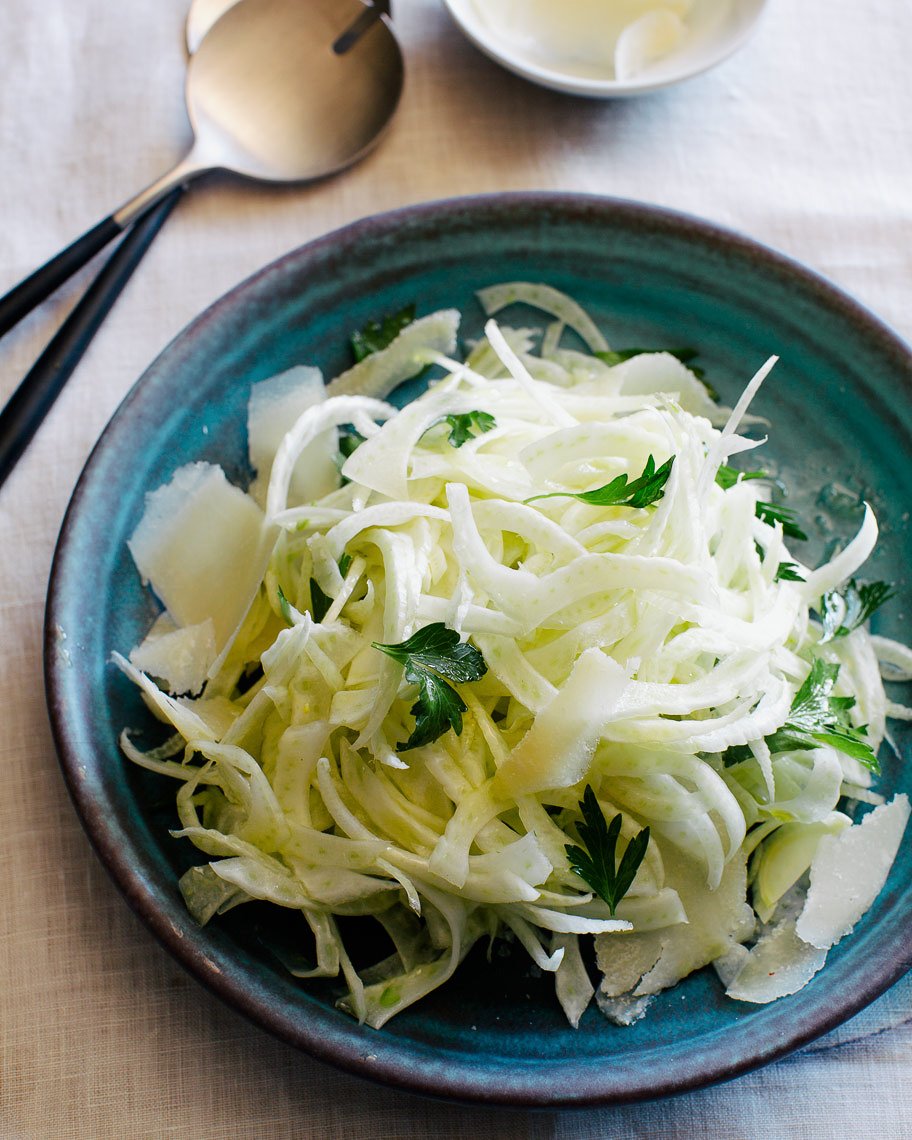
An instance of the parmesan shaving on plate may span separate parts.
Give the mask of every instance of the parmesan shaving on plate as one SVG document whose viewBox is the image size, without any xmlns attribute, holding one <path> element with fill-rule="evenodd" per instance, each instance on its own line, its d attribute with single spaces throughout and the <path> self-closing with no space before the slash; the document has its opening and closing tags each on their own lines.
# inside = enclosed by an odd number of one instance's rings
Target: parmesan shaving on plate
<svg viewBox="0 0 912 1140">
<path fill-rule="evenodd" d="M 549 286 L 509 281 L 479 294 L 489 319 L 483 339 L 459 359 L 456 311 L 392 314 L 360 336 L 359 362 L 324 388 L 319 373 L 304 365 L 253 387 L 249 408 L 250 493 L 231 485 L 217 466 L 191 463 L 150 495 L 129 550 L 165 610 L 139 646 L 112 656 L 171 735 L 152 748 L 126 728 L 121 745 L 129 760 L 177 782 L 175 836 L 193 843 L 202 859 L 179 883 L 199 923 L 256 898 L 300 912 L 302 976 L 342 977 L 341 1007 L 375 1028 L 447 981 L 478 941 L 505 937 L 555 980 L 556 997 L 574 1026 L 594 1004 L 619 1025 L 637 1021 L 655 995 L 712 962 L 733 999 L 763 1003 L 796 991 L 823 966 L 828 948 L 859 922 L 884 885 L 910 814 L 905 795 L 884 804 L 872 785 L 887 717 L 909 712 L 885 697 L 878 664 L 908 678 L 909 650 L 867 632 L 866 620 L 890 590 L 855 580 L 877 537 L 873 511 L 824 567 L 802 562 L 800 525 L 765 472 L 729 465 L 759 445 L 738 432 L 771 362 L 761 367 L 732 412 L 717 407 L 682 351 L 615 350 L 578 303 Z M 355 971 L 337 919 L 374 920 L 392 949 L 367 970 Z M 430 363 L 439 378 L 399 413 L 384 397 Z M 541 331 L 498 324 L 492 317 L 517 302 L 540 309 L 550 323 Z"/>
</svg>

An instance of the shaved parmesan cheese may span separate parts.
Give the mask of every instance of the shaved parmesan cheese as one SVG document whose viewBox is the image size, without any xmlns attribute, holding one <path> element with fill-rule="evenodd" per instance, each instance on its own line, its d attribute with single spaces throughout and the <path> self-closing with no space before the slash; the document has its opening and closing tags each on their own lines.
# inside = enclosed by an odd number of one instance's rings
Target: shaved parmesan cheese
<svg viewBox="0 0 912 1140">
<path fill-rule="evenodd" d="M 627 1027 L 642 1019 L 646 1015 L 648 1007 L 653 1000 L 653 996 L 639 997 L 611 997 L 597 990 L 596 997 L 598 1007 L 608 1020 L 619 1027 Z"/>
<path fill-rule="evenodd" d="M 601 992 L 609 996 L 638 998 L 654 994 L 673 985 L 692 972 L 729 952 L 734 944 L 745 939 L 752 933 L 755 923 L 753 913 L 746 902 L 746 871 L 743 856 L 729 862 L 717 891 L 707 892 L 704 874 L 697 864 L 664 847 L 667 883 L 678 892 L 687 918 L 684 924 L 617 937 L 596 936 L 597 964 L 604 975 Z"/>
<path fill-rule="evenodd" d="M 658 963 L 666 943 L 666 936 L 664 931 L 633 932 L 621 938 L 609 937 L 596 939 L 597 963 L 599 970 L 603 975 L 599 990 L 605 996 L 618 998 L 632 994 L 640 982 Z"/>
<path fill-rule="evenodd" d="M 720 418 L 720 408 L 710 397 L 704 384 L 679 359 L 667 352 L 639 354 L 614 366 L 610 374 L 611 381 L 618 384 L 618 394 L 629 396 L 659 393 L 670 394 L 687 411 L 715 422 Z"/>
<path fill-rule="evenodd" d="M 684 19 L 691 10 L 693 0 L 560 0 L 474 0 L 480 19 L 512 50 L 540 64 L 565 67 L 584 74 L 605 73 L 617 79 L 625 79 L 640 72 L 650 63 L 669 54 L 683 42 L 687 31 Z"/>
<path fill-rule="evenodd" d="M 500 768 L 493 783 L 495 794 L 508 794 L 513 798 L 550 788 L 569 787 L 582 779 L 588 770 L 597 744 L 605 725 L 628 683 L 625 672 L 617 663 L 597 649 L 588 649 L 581 655 L 564 685 L 538 716 L 533 725 Z"/>
<path fill-rule="evenodd" d="M 642 72 L 652 63 L 672 53 L 684 42 L 687 30 L 685 23 L 677 12 L 666 6 L 648 12 L 625 27 L 617 38 L 614 55 L 614 72 L 618 80 L 629 80 Z"/>
<path fill-rule="evenodd" d="M 327 398 L 320 369 L 305 366 L 298 366 L 253 386 L 248 405 L 248 450 L 251 467 L 257 474 L 249 492 L 261 507 L 265 506 L 269 478 L 276 453 L 290 425 L 296 421 L 306 409 Z M 290 505 L 307 502 L 327 494 L 338 486 L 338 434 L 335 426 L 331 426 L 303 449 L 298 458 L 291 479 L 288 497 Z"/>
<path fill-rule="evenodd" d="M 809 945 L 796 934 L 795 919 L 792 918 L 769 928 L 750 951 L 738 948 L 740 952 L 722 961 L 720 972 L 723 977 L 734 975 L 728 983 L 727 996 L 740 1001 L 763 1004 L 796 992 L 804 986 L 824 965 L 827 952 Z"/>
<path fill-rule="evenodd" d="M 402 382 L 416 375 L 430 362 L 433 354 L 453 355 L 456 347 L 456 336 L 460 318 L 459 311 L 450 309 L 437 312 L 416 320 L 405 326 L 387 347 L 371 354 L 332 380 L 327 389 L 328 396 L 355 395 L 383 398 Z"/>
<path fill-rule="evenodd" d="M 158 619 L 143 642 L 130 652 L 130 661 L 140 670 L 159 679 L 171 693 L 198 693 L 206 680 L 208 671 L 216 657 L 215 628 L 211 617 L 196 625 L 178 627 L 167 613 L 163 613 Z"/>
<path fill-rule="evenodd" d="M 811 882 L 806 902 L 796 926 L 797 935 L 810 945 L 826 949 L 849 933 L 869 908 L 881 890 L 894 860 L 910 814 L 909 797 L 900 793 L 889 803 L 874 809 L 859 823 L 835 836 L 825 836 L 820 842 L 810 868 Z"/>
<path fill-rule="evenodd" d="M 170 482 L 147 496 L 145 514 L 127 544 L 138 569 L 178 625 L 187 626 L 212 621 L 217 648 L 221 649 L 239 625 L 263 576 L 264 517 L 259 507 L 248 495 L 228 482 L 221 468 L 205 463 L 196 463 L 177 469 Z"/>
</svg>

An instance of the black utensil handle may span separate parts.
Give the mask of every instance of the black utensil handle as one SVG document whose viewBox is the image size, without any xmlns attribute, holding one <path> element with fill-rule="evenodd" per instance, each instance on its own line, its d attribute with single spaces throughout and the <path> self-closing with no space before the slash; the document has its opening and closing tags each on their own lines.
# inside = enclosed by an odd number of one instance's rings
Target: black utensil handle
<svg viewBox="0 0 912 1140">
<path fill-rule="evenodd" d="M 79 238 L 15 287 L 0 300 L 0 337 L 6 333 L 111 241 L 123 231 L 112 215 L 105 219 Z"/>
<path fill-rule="evenodd" d="M 180 189 L 172 192 L 131 228 L 0 413 L 0 486 L 12 470 L 85 352 L 95 333 L 111 308 L 180 196 Z"/>
</svg>

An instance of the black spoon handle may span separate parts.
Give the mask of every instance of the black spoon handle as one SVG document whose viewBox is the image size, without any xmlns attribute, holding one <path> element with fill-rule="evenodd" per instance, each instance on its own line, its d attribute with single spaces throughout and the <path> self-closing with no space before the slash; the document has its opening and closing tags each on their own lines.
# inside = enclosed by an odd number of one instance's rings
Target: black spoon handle
<svg viewBox="0 0 912 1140">
<path fill-rule="evenodd" d="M 0 337 L 6 333 L 111 241 L 121 233 L 123 229 L 111 215 L 91 229 L 16 286 L 0 299 Z"/>
<path fill-rule="evenodd" d="M 191 150 L 181 162 L 71 244 L 0 299 L 0 338 L 107 245 L 126 230 L 178 187 L 182 188 L 211 167 L 196 162 L 195 151 Z"/>
<path fill-rule="evenodd" d="M 182 193 L 179 188 L 167 196 L 144 217 L 133 225 L 0 413 L 0 486 L 5 481 L 82 357 L 93 337 Z"/>
</svg>

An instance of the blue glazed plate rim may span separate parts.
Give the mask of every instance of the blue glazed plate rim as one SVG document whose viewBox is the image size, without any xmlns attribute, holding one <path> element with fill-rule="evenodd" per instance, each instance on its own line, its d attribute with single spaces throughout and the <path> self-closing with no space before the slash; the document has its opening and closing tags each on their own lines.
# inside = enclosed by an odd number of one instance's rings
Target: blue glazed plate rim
<svg viewBox="0 0 912 1140">
<path fill-rule="evenodd" d="M 883 322 L 827 280 L 796 262 L 741 235 L 688 215 L 639 203 L 579 194 L 511 193 L 430 202 L 359 220 L 288 254 L 258 272 L 216 302 L 178 335 L 141 377 L 113 417 L 85 466 L 64 519 L 50 580 L 45 629 L 45 675 L 51 723 L 65 782 L 86 832 L 112 878 L 152 933 L 199 981 L 256 1024 L 323 1061 L 387 1085 L 423 1094 L 477 1103 L 557 1108 L 627 1103 L 671 1095 L 732 1078 L 784 1056 L 845 1021 L 886 990 L 912 966 L 912 915 L 888 937 L 873 937 L 874 957 L 861 981 L 837 961 L 826 967 L 836 982 L 843 981 L 838 999 L 791 1005 L 792 1017 L 774 1017 L 761 1040 L 733 1049 L 729 1025 L 661 1073 L 649 1074 L 639 1057 L 615 1072 L 574 1071 L 572 1063 L 544 1069 L 532 1058 L 523 1065 L 489 1056 L 479 1060 L 462 1053 L 458 1062 L 416 1045 L 319 1014 L 304 1024 L 234 957 L 230 945 L 194 924 L 178 900 L 137 868 L 130 837 L 99 792 L 85 738 L 70 720 L 73 681 L 59 637 L 73 602 L 80 525 L 93 509 L 96 483 L 119 434 L 134 432 L 149 390 L 167 387 L 168 372 L 214 326 L 227 319 L 253 297 L 262 300 L 299 264 L 336 250 L 460 214 L 489 220 L 519 209 L 547 212 L 590 224 L 598 219 L 675 233 L 745 259 L 792 280 L 875 339 L 900 372 L 910 373 L 911 350 Z"/>
</svg>

